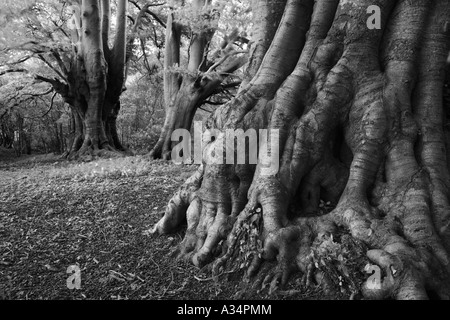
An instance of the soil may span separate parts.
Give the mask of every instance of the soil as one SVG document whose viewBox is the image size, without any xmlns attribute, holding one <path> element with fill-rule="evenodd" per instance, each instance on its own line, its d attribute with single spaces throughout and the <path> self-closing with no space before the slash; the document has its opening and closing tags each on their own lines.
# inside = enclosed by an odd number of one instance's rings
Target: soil
<svg viewBox="0 0 450 320">
<path fill-rule="evenodd" d="M 254 291 L 250 296 L 237 295 L 242 288 L 242 273 L 238 272 L 215 279 L 208 270 L 200 270 L 188 262 L 175 260 L 169 254 L 184 237 L 184 229 L 175 234 L 152 238 L 145 233 L 160 217 L 169 198 L 194 170 L 196 166 L 179 166 L 166 161 L 151 161 L 139 156 L 116 159 L 104 159 L 85 163 L 63 160 L 52 154 L 15 157 L 11 150 L 1 149 L 0 154 L 0 299 L 162 299 L 166 300 L 217 299 L 226 300 L 239 298 L 258 299 L 349 299 L 350 293 L 345 291 L 326 294 L 320 287 L 301 288 L 299 277 L 293 278 L 287 289 L 269 295 L 267 290 Z M 68 267 L 77 265 L 81 271 L 81 288 L 72 290 L 67 287 Z"/>
</svg>

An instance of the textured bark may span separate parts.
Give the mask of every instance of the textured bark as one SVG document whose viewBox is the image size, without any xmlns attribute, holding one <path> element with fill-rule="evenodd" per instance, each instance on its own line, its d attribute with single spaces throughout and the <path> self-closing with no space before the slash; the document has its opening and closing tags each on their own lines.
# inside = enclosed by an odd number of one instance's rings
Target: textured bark
<svg viewBox="0 0 450 320">
<path fill-rule="evenodd" d="M 79 153 L 82 153 L 92 146 L 94 151 L 102 147 L 108 143 L 102 120 L 102 114 L 105 98 L 105 94 L 107 86 L 106 81 L 106 61 L 104 57 L 103 44 L 101 31 L 101 9 L 98 1 L 92 1 L 86 0 L 82 2 L 82 23 L 83 27 L 81 40 L 82 48 L 81 54 L 86 72 L 86 82 L 89 89 L 89 94 L 87 98 L 87 109 L 85 115 L 85 137 Z"/>
<path fill-rule="evenodd" d="M 338 236 L 338 230 L 345 230 L 356 248 L 366 248 L 368 259 L 383 269 L 383 277 L 379 287 L 375 287 L 368 281 L 358 288 L 366 298 L 424 299 L 431 296 L 450 300 L 450 199 L 448 105 L 445 71 L 450 45 L 449 29 L 450 3 L 445 0 L 397 0 L 318 0 L 288 0 L 276 34 L 258 70 L 232 101 L 215 112 L 207 125 L 217 128 L 266 128 L 279 130 L 280 171 L 272 175 L 262 175 L 264 165 L 202 165 L 169 202 L 164 215 L 151 231 L 153 235 L 170 232 L 187 220 L 186 236 L 176 251 L 180 257 L 188 259 L 200 267 L 210 262 L 216 275 L 239 264 L 247 267 L 247 277 L 257 276 L 252 284 L 269 287 L 271 292 L 284 285 L 293 273 L 302 272 L 306 285 L 310 285 L 314 279 L 328 287 L 334 280 L 330 267 L 317 265 L 318 250 Z M 381 29 L 367 29 L 367 7 L 377 5 L 382 9 Z M 327 201 L 333 209 L 325 214 L 319 210 L 320 201 Z M 241 255 L 242 243 L 246 244 L 249 255 Z"/>
</svg>

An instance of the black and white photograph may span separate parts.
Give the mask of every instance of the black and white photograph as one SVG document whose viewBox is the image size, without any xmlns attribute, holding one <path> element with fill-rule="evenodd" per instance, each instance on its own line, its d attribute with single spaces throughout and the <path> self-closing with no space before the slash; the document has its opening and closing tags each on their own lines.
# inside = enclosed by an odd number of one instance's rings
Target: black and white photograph
<svg viewBox="0 0 450 320">
<path fill-rule="evenodd" d="M 359 300 L 450 300 L 450 0 L 0 0 L 0 300 L 102 301 L 137 300 L 149 303 L 144 310 L 160 310 L 164 316 L 206 318 L 251 316 L 266 318 L 280 316 L 288 310 L 297 313 L 303 301 L 315 301 L 316 314 L 325 302 Z"/>
</svg>

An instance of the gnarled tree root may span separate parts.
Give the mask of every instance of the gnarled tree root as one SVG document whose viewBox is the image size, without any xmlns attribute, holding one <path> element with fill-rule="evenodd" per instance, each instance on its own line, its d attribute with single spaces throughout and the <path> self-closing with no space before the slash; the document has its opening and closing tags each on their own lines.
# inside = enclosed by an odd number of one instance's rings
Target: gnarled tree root
<svg viewBox="0 0 450 320">
<path fill-rule="evenodd" d="M 89 161 L 95 158 L 114 158 L 121 157 L 125 156 L 125 153 L 118 150 L 113 147 L 106 141 L 101 144 L 98 143 L 98 139 L 94 139 L 85 136 L 81 145 L 79 137 L 76 145 L 75 141 L 71 149 L 66 156 L 69 160 L 84 160 Z"/>
<path fill-rule="evenodd" d="M 362 17 L 373 0 L 345 1 L 317 1 L 312 17 L 311 28 L 297 64 L 289 76 L 279 78 L 279 88 L 275 96 L 262 94 L 265 88 L 263 78 L 275 73 L 277 49 L 289 36 L 289 29 L 283 30 L 284 23 L 300 26 L 300 22 L 294 17 L 300 12 L 308 16 L 313 1 L 289 1 L 279 29 L 280 35 L 260 70 L 232 102 L 217 111 L 213 123 L 220 128 L 248 127 L 255 113 L 268 116 L 261 127 L 280 130 L 280 170 L 276 174 L 264 175 L 261 162 L 254 170 L 239 170 L 235 165 L 205 165 L 203 175 L 186 195 L 175 195 L 165 215 L 155 228 L 160 233 L 168 232 L 180 223 L 186 211 L 188 230 L 178 253 L 200 267 L 217 258 L 211 269 L 216 276 L 230 271 L 245 270 L 248 277 L 257 277 L 251 284 L 268 288 L 271 293 L 286 284 L 293 272 L 302 272 L 305 286 L 317 282 L 329 288 L 344 281 L 350 283 L 352 296 L 356 293 L 357 279 L 348 278 L 351 257 L 343 252 L 347 242 L 360 255 L 367 250 L 367 259 L 361 257 L 356 269 L 361 271 L 369 260 L 381 268 L 369 265 L 366 270 L 376 270 L 360 288 L 366 298 L 424 299 L 431 296 L 450 300 L 449 218 L 450 184 L 442 111 L 443 66 L 449 49 L 448 32 L 442 29 L 443 13 L 449 14 L 450 6 L 447 1 L 407 1 L 375 0 L 384 9 L 381 29 L 368 30 Z M 330 201 L 336 207 L 330 212 L 320 212 L 320 200 Z M 334 22 L 325 23 L 334 15 Z"/>
</svg>

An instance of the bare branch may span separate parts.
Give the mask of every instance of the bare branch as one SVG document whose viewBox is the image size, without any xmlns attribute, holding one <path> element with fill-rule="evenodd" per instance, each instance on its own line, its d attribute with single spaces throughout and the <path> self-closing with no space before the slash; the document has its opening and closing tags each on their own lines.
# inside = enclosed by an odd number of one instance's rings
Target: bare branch
<svg viewBox="0 0 450 320">
<path fill-rule="evenodd" d="M 45 59 L 43 55 L 39 54 L 38 57 L 51 69 L 59 76 L 67 82 L 67 80 L 65 76 L 50 63 Z"/>
<path fill-rule="evenodd" d="M 25 69 L 21 68 L 15 68 L 11 69 L 7 69 L 2 71 L 0 71 L 0 76 L 9 73 L 26 73 L 31 75 L 34 79 L 39 81 L 46 82 L 52 85 L 53 89 L 58 93 L 64 98 L 67 98 L 69 90 L 68 85 L 55 78 L 51 79 L 40 75 L 34 74 Z"/>
<path fill-rule="evenodd" d="M 28 73 L 28 70 L 21 68 L 11 68 L 13 69 L 8 69 L 1 71 L 0 72 L 0 76 L 4 75 L 8 73 Z"/>
<path fill-rule="evenodd" d="M 155 13 L 149 10 L 146 10 L 146 13 L 150 14 L 159 24 L 165 28 L 166 28 L 166 25 L 162 19 Z"/>
<path fill-rule="evenodd" d="M 149 5 L 147 6 L 150 7 L 162 6 L 166 4 L 165 2 L 161 3 L 158 3 L 154 4 L 149 2 L 145 5 Z M 140 10 L 141 10 L 141 8 L 139 4 L 138 5 L 137 1 L 133 0 L 128 0 L 128 2 L 132 3 L 134 6 Z"/>
<path fill-rule="evenodd" d="M 41 97 L 46 95 L 54 91 L 53 87 L 50 87 L 47 91 L 40 93 L 24 93 L 20 91 L 17 91 L 15 96 L 11 97 L 5 102 L 9 105 L 2 116 L 3 117 L 7 112 L 12 110 L 13 108 L 22 104 L 30 100 L 34 100 L 39 99 L 43 101 Z M 52 99 L 52 103 L 53 105 L 53 101 L 55 94 L 56 96 L 56 91 Z M 27 118 L 31 119 L 33 118 L 25 117 L 23 118 Z M 9 104 L 12 103 L 11 105 Z"/>
<path fill-rule="evenodd" d="M 50 87 L 47 91 L 40 93 L 23 93 L 22 96 L 39 97 L 46 95 L 54 91 L 53 87 Z"/>
<path fill-rule="evenodd" d="M 52 21 L 56 28 L 62 32 L 62 34 L 70 40 L 71 40 L 71 38 L 63 28 L 54 21 L 52 19 Z"/>
<path fill-rule="evenodd" d="M 44 113 L 41 117 L 41 118 L 46 116 L 52 109 L 54 104 L 54 99 L 57 93 L 55 92 L 52 97 L 51 102 L 51 104 L 47 112 Z"/>
<path fill-rule="evenodd" d="M 145 51 L 145 39 L 144 41 L 141 37 L 140 39 L 141 49 L 143 53 L 144 61 L 144 65 L 147 70 L 148 73 L 151 74 L 150 65 L 148 60 L 147 55 Z"/>
<path fill-rule="evenodd" d="M 51 48 L 50 48 L 35 41 L 28 41 L 23 43 L 16 46 L 7 48 L 3 50 L 3 52 L 7 52 L 15 50 L 20 51 L 28 51 L 32 52 L 36 54 L 45 53 L 51 51 Z"/>
<path fill-rule="evenodd" d="M 66 66 L 61 58 L 60 54 L 57 51 L 53 50 L 52 51 L 52 56 L 54 57 L 58 64 L 60 68 L 65 75 L 68 75 L 68 70 Z"/>
<path fill-rule="evenodd" d="M 212 72 L 215 69 L 222 64 L 231 56 L 244 53 L 248 53 L 248 51 L 238 51 L 232 50 L 222 57 L 219 61 L 214 64 L 208 69 L 206 73 Z"/>
<path fill-rule="evenodd" d="M 16 65 L 24 62 L 34 57 L 34 55 L 28 55 L 26 56 L 25 56 L 16 61 L 7 63 L 6 65 L 13 66 L 11 65 Z"/>
<path fill-rule="evenodd" d="M 133 4 L 140 12 L 137 19 L 136 20 L 135 24 L 137 24 L 139 19 L 141 18 L 141 13 L 146 13 L 152 16 L 159 24 L 165 28 L 166 28 L 166 24 L 163 22 L 164 17 L 160 17 L 155 13 L 149 10 L 150 7 L 153 7 L 165 5 L 165 3 L 153 4 L 149 2 L 145 4 L 141 9 L 141 7 L 136 1 L 130 0 L 128 1 Z"/>
</svg>

